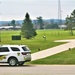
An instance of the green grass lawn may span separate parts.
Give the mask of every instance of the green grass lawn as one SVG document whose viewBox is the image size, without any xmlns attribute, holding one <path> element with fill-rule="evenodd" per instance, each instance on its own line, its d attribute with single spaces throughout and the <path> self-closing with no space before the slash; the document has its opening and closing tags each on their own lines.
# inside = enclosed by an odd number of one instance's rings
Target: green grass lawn
<svg viewBox="0 0 75 75">
<path fill-rule="evenodd" d="M 41 59 L 34 61 L 30 62 L 33 64 L 63 64 L 61 65 L 65 64 L 63 65 L 70 64 L 68 65 L 75 64 L 75 47 L 74 49 L 66 51 L 53 55 L 46 58 Z"/>
<path fill-rule="evenodd" d="M 70 31 L 58 30 L 37 30 L 37 34 L 38 34 L 36 37 L 29 40 L 28 40 L 24 38 L 23 38 L 20 40 L 12 40 L 12 35 L 20 35 L 20 32 L 22 31 L 18 30 L 14 30 L 16 31 L 10 30 L 2 30 L 1 32 L 0 30 L 1 36 L 1 40 L 0 44 L 21 44 L 28 45 L 28 46 L 31 50 L 32 53 L 39 51 L 38 50 L 39 47 L 41 51 L 42 50 L 56 46 L 60 44 L 64 44 L 60 42 L 61 43 L 57 42 L 53 42 L 54 40 L 67 39 L 74 39 L 75 37 L 75 30 L 74 32 L 74 36 L 72 36 L 70 35 Z M 45 35 L 46 36 L 46 40 L 42 37 Z"/>
<path fill-rule="evenodd" d="M 75 39 L 75 31 L 72 32 L 74 32 L 74 36 L 72 36 L 70 35 L 70 31 L 58 30 L 37 30 L 37 34 L 38 34 L 36 37 L 29 40 L 28 40 L 24 38 L 23 38 L 20 40 L 12 40 L 12 35 L 20 35 L 20 32 L 22 31 L 18 30 L 15 31 L 11 30 L 3 30 L 1 31 L 0 29 L 0 32 L 1 36 L 0 34 L 1 39 L 1 43 L 0 41 L 1 46 L 3 44 L 21 44 L 28 45 L 28 46 L 31 50 L 32 54 L 33 53 L 38 51 L 38 47 L 39 48 L 42 50 L 53 47 L 64 43 L 60 42 L 52 42 L 56 40 L 69 39 Z M 74 49 L 70 51 L 66 51 L 52 56 L 46 58 L 31 62 L 33 64 L 75 64 L 75 49 Z M 43 38 L 43 36 L 46 36 L 46 39 Z"/>
</svg>

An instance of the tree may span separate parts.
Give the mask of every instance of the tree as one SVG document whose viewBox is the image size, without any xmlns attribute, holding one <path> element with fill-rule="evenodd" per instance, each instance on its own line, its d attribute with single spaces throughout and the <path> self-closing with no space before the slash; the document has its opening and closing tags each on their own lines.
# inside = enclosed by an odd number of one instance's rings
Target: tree
<svg viewBox="0 0 75 75">
<path fill-rule="evenodd" d="M 72 23 L 75 28 L 75 9 L 71 14 L 72 19 Z"/>
<path fill-rule="evenodd" d="M 28 13 L 26 13 L 25 18 L 23 22 L 23 27 L 22 25 L 21 33 L 23 37 L 29 39 L 37 35 L 36 31 L 35 30 L 34 28 L 33 30 L 33 25 L 31 19 L 30 21 L 30 17 Z"/>
<path fill-rule="evenodd" d="M 11 24 L 13 27 L 14 30 L 16 26 L 15 21 L 16 20 L 12 20 L 11 23 Z"/>
<path fill-rule="evenodd" d="M 65 23 L 67 26 L 66 30 L 67 29 L 69 29 L 71 31 L 71 35 L 73 35 L 73 27 L 75 27 L 75 9 L 71 14 L 71 15 L 66 17 L 66 23 Z"/>
<path fill-rule="evenodd" d="M 71 31 L 71 35 L 73 35 L 72 27 L 73 29 L 72 21 L 72 17 L 70 16 L 71 17 L 67 16 L 66 19 L 66 23 L 64 23 L 68 26 L 67 27 L 66 29 Z"/>
<path fill-rule="evenodd" d="M 43 25 L 44 27 L 44 25 L 42 17 L 40 16 L 41 17 L 37 17 L 37 23 L 39 24 L 40 28 L 40 29 L 44 29 Z"/>
</svg>

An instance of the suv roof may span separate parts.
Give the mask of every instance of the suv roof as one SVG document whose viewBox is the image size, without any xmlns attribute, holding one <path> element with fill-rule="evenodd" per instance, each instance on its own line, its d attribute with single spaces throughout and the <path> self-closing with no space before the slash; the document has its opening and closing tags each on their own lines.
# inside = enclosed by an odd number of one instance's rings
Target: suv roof
<svg viewBox="0 0 75 75">
<path fill-rule="evenodd" d="M 0 47 L 16 47 L 21 46 L 19 47 L 27 46 L 25 45 L 0 45 Z"/>
</svg>

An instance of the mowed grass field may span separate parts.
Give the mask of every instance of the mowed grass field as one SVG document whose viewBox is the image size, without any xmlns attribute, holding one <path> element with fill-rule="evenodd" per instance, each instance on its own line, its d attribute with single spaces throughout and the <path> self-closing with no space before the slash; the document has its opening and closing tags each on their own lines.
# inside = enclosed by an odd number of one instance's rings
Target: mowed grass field
<svg viewBox="0 0 75 75">
<path fill-rule="evenodd" d="M 3 44 L 15 44 L 22 45 L 20 44 L 28 45 L 28 46 L 31 50 L 32 54 L 33 53 L 38 51 L 38 48 L 40 48 L 40 50 L 45 50 L 45 49 L 53 47 L 64 43 L 60 42 L 54 42 L 55 40 L 68 39 L 75 39 L 75 30 L 74 32 L 74 36 L 72 36 L 70 35 L 70 31 L 58 30 L 37 30 L 36 33 L 37 31 L 37 36 L 35 38 L 29 39 L 21 38 L 21 40 L 12 40 L 12 36 L 14 35 L 17 36 L 15 35 L 20 35 L 20 32 L 22 31 L 18 30 L 14 30 L 16 31 L 10 30 L 0 30 L 0 35 L 1 43 L 0 41 L 1 46 Z M 46 36 L 46 38 L 43 38 L 43 36 Z"/>
<path fill-rule="evenodd" d="M 28 45 L 28 46 L 31 50 L 32 53 L 37 52 L 38 52 L 38 48 L 40 48 L 40 50 L 45 50 L 45 49 L 53 47 L 64 43 L 60 42 L 53 42 L 56 40 L 71 39 L 75 39 L 75 31 L 73 31 L 74 35 L 72 36 L 70 35 L 70 31 L 58 30 L 37 30 L 37 36 L 34 38 L 28 40 L 24 38 L 21 38 L 21 40 L 12 40 L 12 36 L 14 35 L 17 36 L 15 35 L 20 35 L 20 32 L 22 31 L 18 30 L 14 30 L 16 31 L 10 30 L 0 30 L 0 36 L 1 42 L 0 43 L 1 45 L 6 44 L 16 44 L 20 45 L 21 44 Z M 75 48 L 70 50 L 54 55 L 43 59 L 42 59 L 30 62 L 32 64 L 75 64 Z M 46 38 L 43 38 L 43 36 L 46 36 Z"/>
</svg>

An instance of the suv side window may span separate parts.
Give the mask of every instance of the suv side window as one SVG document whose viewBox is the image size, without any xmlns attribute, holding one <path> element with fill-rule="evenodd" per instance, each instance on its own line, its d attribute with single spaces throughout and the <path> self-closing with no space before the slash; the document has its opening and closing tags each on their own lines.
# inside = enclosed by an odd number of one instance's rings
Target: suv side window
<svg viewBox="0 0 75 75">
<path fill-rule="evenodd" d="M 9 49 L 6 47 L 0 47 L 0 52 L 9 52 Z"/>
<path fill-rule="evenodd" d="M 21 48 L 25 51 L 29 51 L 29 48 L 27 47 L 23 47 Z"/>
<path fill-rule="evenodd" d="M 12 51 L 20 51 L 19 48 L 13 47 L 11 47 Z"/>
</svg>

